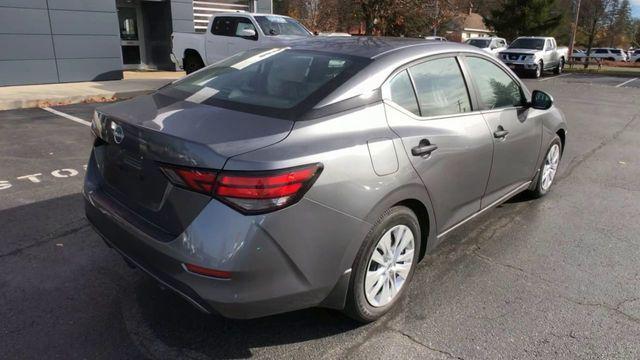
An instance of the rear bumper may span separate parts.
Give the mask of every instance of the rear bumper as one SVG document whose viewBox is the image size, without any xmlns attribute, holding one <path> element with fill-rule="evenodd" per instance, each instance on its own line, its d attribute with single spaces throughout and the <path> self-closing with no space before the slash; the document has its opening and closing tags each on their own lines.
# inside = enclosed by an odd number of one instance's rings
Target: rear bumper
<svg viewBox="0 0 640 360">
<path fill-rule="evenodd" d="M 86 217 L 106 242 L 128 260 L 183 297 L 203 312 L 220 314 L 232 318 L 253 318 L 320 305 L 333 308 L 343 308 L 351 264 L 371 225 L 306 199 L 293 206 L 270 214 L 255 216 L 244 216 L 213 199 L 177 239 L 170 241 L 160 241 L 134 221 L 128 221 L 130 212 L 99 189 L 100 176 L 94 164 L 90 161 L 84 188 Z M 186 263 L 231 272 L 231 279 L 219 279 L 203 276 L 189 272 L 182 266 Z"/>
</svg>

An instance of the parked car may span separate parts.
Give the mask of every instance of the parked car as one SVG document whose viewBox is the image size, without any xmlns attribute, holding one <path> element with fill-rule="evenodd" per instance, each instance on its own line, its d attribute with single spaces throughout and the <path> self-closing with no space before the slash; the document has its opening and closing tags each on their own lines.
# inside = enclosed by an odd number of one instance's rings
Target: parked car
<svg viewBox="0 0 640 360">
<path fill-rule="evenodd" d="M 447 39 L 445 37 L 435 36 L 425 36 L 424 39 L 426 40 L 430 40 L 443 42 L 447 42 Z"/>
<path fill-rule="evenodd" d="M 594 48 L 588 53 L 588 57 L 596 59 L 599 59 L 611 61 L 627 61 L 626 55 L 622 53 L 622 51 L 618 49 L 604 48 Z"/>
<path fill-rule="evenodd" d="M 553 37 L 519 37 L 508 46 L 507 50 L 499 53 L 499 58 L 513 70 L 520 73 L 524 73 L 532 75 L 536 78 L 542 77 L 544 71 L 551 70 L 557 74 L 561 73 L 568 58 L 568 48 L 564 47 L 558 47 Z"/>
<path fill-rule="evenodd" d="M 523 191 L 541 197 L 550 191 L 566 139 L 566 122 L 548 94 L 529 90 L 504 64 L 482 50 L 456 43 L 431 43 L 420 40 L 355 37 L 318 37 L 276 48 L 248 50 L 217 63 L 148 95 L 98 108 L 91 124 L 95 139 L 86 174 L 84 189 L 86 216 L 97 232 L 133 266 L 139 267 L 203 311 L 235 318 L 250 318 L 315 306 L 342 309 L 360 322 L 374 321 L 392 308 L 406 292 L 418 262 L 448 234 L 461 225 Z"/>
<path fill-rule="evenodd" d="M 586 54 L 584 50 L 578 49 L 573 49 L 572 54 L 572 58 L 578 61 L 582 61 L 586 56 Z"/>
<path fill-rule="evenodd" d="M 474 38 L 466 39 L 465 43 L 479 48 L 484 50 L 496 56 L 502 51 L 506 50 L 507 46 L 507 42 L 504 38 L 492 37 L 478 37 Z"/>
<path fill-rule="evenodd" d="M 635 49 L 630 55 L 630 62 L 640 62 L 640 49 Z"/>
<path fill-rule="evenodd" d="M 210 18 L 206 33 L 201 34 L 174 32 L 172 36 L 172 51 L 171 58 L 174 63 L 188 74 L 242 51 L 260 47 L 272 47 L 283 46 L 296 39 L 312 37 L 314 35 L 296 20 L 286 16 L 268 14 L 240 13 L 223 13 L 215 14 Z"/>
</svg>

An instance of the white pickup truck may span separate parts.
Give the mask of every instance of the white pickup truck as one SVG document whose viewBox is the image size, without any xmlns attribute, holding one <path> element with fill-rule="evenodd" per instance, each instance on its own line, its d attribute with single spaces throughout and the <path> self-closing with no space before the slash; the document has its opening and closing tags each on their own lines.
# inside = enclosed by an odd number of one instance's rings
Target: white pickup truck
<svg viewBox="0 0 640 360">
<path fill-rule="evenodd" d="M 289 17 L 278 15 L 237 12 L 239 13 L 220 13 L 212 15 L 208 24 L 207 30 L 204 34 L 173 32 L 172 37 L 172 47 L 171 60 L 188 74 L 208 65 L 212 64 L 239 52 L 255 48 L 284 46 L 287 42 L 297 39 L 313 36 L 311 32 L 297 21 Z"/>
<path fill-rule="evenodd" d="M 531 74 L 536 78 L 540 78 L 545 70 L 552 70 L 557 74 L 561 73 L 568 57 L 568 47 L 558 47 L 553 37 L 519 37 L 510 44 L 508 48 L 499 54 L 499 58 L 508 66 L 516 72 L 523 72 Z"/>
</svg>

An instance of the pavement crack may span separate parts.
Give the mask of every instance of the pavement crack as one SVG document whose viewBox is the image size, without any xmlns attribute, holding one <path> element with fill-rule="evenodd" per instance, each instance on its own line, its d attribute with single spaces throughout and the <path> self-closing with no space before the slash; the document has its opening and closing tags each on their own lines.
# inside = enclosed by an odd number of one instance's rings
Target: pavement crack
<svg viewBox="0 0 640 360">
<path fill-rule="evenodd" d="M 30 244 L 4 253 L 0 253 L 0 258 L 2 258 L 19 254 L 26 250 L 36 247 L 57 239 L 63 238 L 81 231 L 89 226 L 89 224 L 85 222 L 85 223 L 59 233 L 51 233 L 46 235 L 45 237 Z"/>
<path fill-rule="evenodd" d="M 625 132 L 640 116 L 640 115 L 636 114 L 623 127 L 617 131 L 610 137 L 603 140 L 594 148 L 580 156 L 573 159 L 568 165 L 566 169 L 562 175 L 558 177 L 557 182 L 569 177 L 575 169 L 591 157 L 598 151 L 611 142 L 615 140 Z"/>
<path fill-rule="evenodd" d="M 431 351 L 440 353 L 450 358 L 464 360 L 464 358 L 462 357 L 456 356 L 451 353 L 451 352 L 433 347 L 422 342 L 410 335 L 401 331 L 389 327 L 387 328 L 391 330 L 398 333 L 412 342 Z"/>
<path fill-rule="evenodd" d="M 637 298 L 629 299 L 619 302 L 616 306 L 612 306 L 608 304 L 599 302 L 590 302 L 578 300 L 568 297 L 559 295 L 560 298 L 572 303 L 580 306 L 591 307 L 599 307 L 609 311 L 614 312 L 620 315 L 628 320 L 637 324 L 640 324 L 640 318 L 630 315 L 620 309 L 620 307 L 626 303 L 631 302 L 638 300 Z"/>
</svg>

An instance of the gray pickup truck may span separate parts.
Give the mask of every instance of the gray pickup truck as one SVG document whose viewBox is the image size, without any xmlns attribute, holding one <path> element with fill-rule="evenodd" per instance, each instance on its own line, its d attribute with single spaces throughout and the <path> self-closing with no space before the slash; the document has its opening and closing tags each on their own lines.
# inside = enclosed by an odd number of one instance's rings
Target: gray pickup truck
<svg viewBox="0 0 640 360">
<path fill-rule="evenodd" d="M 545 71 L 549 70 L 557 74 L 561 73 L 568 57 L 568 48 L 564 47 L 558 47 L 553 37 L 519 37 L 511 43 L 505 51 L 500 52 L 499 57 L 506 65 L 516 72 L 528 74 L 537 78 L 541 77 Z"/>
</svg>

